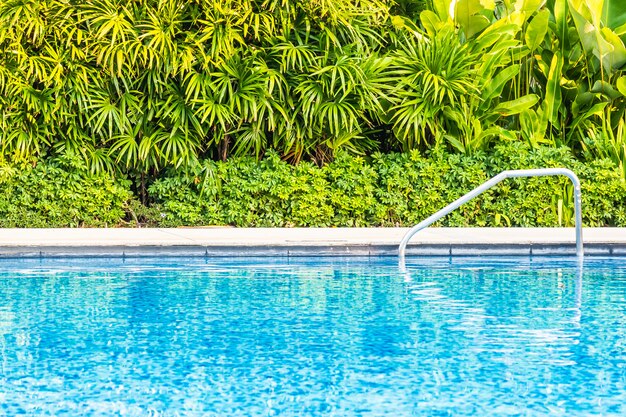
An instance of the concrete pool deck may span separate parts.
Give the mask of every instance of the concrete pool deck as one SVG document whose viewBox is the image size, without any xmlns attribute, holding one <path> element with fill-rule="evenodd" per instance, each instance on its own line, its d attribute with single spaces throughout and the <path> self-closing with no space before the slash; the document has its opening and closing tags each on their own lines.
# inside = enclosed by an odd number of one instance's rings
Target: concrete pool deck
<svg viewBox="0 0 626 417">
<path fill-rule="evenodd" d="M 0 257 L 96 256 L 330 256 L 374 256 L 397 255 L 398 243 L 409 228 L 251 228 L 208 227 L 204 228 L 134 228 L 86 229 L 0 229 Z M 415 235 L 407 249 L 407 255 L 442 256 L 461 255 L 575 255 L 575 236 L 573 228 L 428 228 Z M 626 228 L 584 228 L 583 235 L 586 255 L 626 255 Z"/>
</svg>

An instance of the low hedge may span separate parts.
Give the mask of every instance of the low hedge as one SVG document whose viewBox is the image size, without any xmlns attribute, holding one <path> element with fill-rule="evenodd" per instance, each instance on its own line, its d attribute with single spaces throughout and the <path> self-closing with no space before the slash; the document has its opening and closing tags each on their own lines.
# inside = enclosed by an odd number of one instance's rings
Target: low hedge
<svg viewBox="0 0 626 417">
<path fill-rule="evenodd" d="M 235 159 L 224 162 L 205 161 L 190 168 L 171 171 L 150 186 L 149 192 L 154 204 L 147 219 L 152 224 L 161 226 L 198 225 L 270 226 L 288 227 L 297 226 L 404 226 L 413 225 L 503 170 L 545 167 L 568 167 L 579 175 L 583 190 L 583 225 L 588 226 L 626 226 L 626 185 L 615 166 L 609 159 L 583 163 L 576 159 L 567 148 L 546 148 L 532 149 L 522 143 L 507 143 L 496 146 L 492 151 L 469 156 L 436 152 L 424 156 L 415 151 L 409 154 L 376 154 L 368 158 L 339 155 L 335 161 L 321 168 L 307 162 L 294 166 L 281 161 L 276 154 L 268 154 L 263 160 Z M 443 226 L 567 226 L 573 224 L 572 185 L 566 178 L 548 177 L 508 180 L 466 204 L 438 223 Z"/>
<path fill-rule="evenodd" d="M 434 152 L 426 156 L 413 152 L 409 154 L 376 154 L 368 158 L 353 157 L 343 153 L 333 162 L 321 168 L 306 162 L 293 167 L 271 153 L 260 161 L 252 159 L 233 159 L 226 162 L 205 161 L 185 169 L 171 170 L 151 184 L 148 190 L 151 201 L 149 206 L 141 205 L 131 191 L 131 181 L 106 174 L 91 174 L 79 159 L 61 158 L 34 164 L 0 164 L 0 227 L 47 227 L 176 226 L 225 225 L 254 226 L 407 226 L 415 224 L 502 170 L 544 167 L 569 167 L 579 175 L 583 189 L 583 222 L 585 226 L 626 226 L 626 185 L 614 164 L 606 159 L 582 164 L 566 149 L 542 148 L 533 150 L 521 143 L 500 144 L 488 153 L 478 153 L 472 156 Z M 445 226 L 567 226 L 573 224 L 572 186 L 567 179 L 550 177 L 508 180 L 466 204 L 438 223 Z"/>
<path fill-rule="evenodd" d="M 118 226 L 123 224 L 132 195 L 130 191 L 130 181 L 114 178 L 107 174 L 92 175 L 79 159 L 61 158 L 42 163 L 10 165 L 6 163 L 0 163 L 0 227 L 97 227 Z"/>
</svg>

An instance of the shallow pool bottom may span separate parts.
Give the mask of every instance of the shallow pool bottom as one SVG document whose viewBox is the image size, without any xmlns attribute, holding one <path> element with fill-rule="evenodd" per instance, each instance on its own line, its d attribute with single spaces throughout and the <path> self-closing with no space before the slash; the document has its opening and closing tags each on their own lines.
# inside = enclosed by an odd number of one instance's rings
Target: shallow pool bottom
<svg viewBox="0 0 626 417">
<path fill-rule="evenodd" d="M 406 274 L 401 272 L 394 257 L 385 258 L 213 259 L 17 259 L 0 261 L 0 415 L 67 416 L 292 416 L 537 415 L 626 415 L 626 258 L 590 258 L 581 270 L 574 258 L 408 258 Z"/>
</svg>

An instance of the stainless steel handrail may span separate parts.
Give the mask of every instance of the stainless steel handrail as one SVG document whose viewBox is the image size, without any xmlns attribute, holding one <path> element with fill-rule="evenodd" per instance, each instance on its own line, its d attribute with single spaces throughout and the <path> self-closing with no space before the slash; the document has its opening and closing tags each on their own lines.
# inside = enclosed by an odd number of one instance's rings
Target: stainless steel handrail
<svg viewBox="0 0 626 417">
<path fill-rule="evenodd" d="M 562 175 L 566 176 L 572 181 L 574 188 L 575 221 L 576 233 L 576 254 L 579 258 L 583 257 L 582 221 L 581 208 L 581 189 L 580 182 L 575 173 L 568 169 L 562 168 L 548 168 L 544 169 L 514 170 L 504 171 L 484 183 L 427 218 L 409 230 L 403 238 L 399 246 L 399 256 L 401 260 L 404 260 L 407 245 L 410 239 L 417 233 L 470 200 L 507 178 L 548 176 L 553 176 Z"/>
</svg>

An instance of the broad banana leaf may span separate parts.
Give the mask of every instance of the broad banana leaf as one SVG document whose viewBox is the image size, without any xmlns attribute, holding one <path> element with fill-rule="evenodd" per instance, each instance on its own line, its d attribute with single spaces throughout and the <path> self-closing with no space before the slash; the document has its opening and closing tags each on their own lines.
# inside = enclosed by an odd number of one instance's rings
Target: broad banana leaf
<svg viewBox="0 0 626 417">
<path fill-rule="evenodd" d="M 592 117 L 593 116 L 602 117 L 604 109 L 608 103 L 606 102 L 601 102 L 594 105 L 589 109 L 583 113 L 578 115 L 572 122 L 569 128 L 570 130 L 574 130 L 578 127 L 580 123 Z"/>
<path fill-rule="evenodd" d="M 520 65 L 511 65 L 498 73 L 493 79 L 488 82 L 483 91 L 482 96 L 485 104 L 488 105 L 489 101 L 500 96 L 505 85 L 512 79 L 520 72 Z"/>
<path fill-rule="evenodd" d="M 504 116 L 508 116 L 518 114 L 533 107 L 537 103 L 539 99 L 538 95 L 533 94 L 529 94 L 521 97 L 517 99 L 501 103 L 494 110 Z"/>
<path fill-rule="evenodd" d="M 602 63 L 604 70 L 610 73 L 626 64 L 626 48 L 623 42 L 610 28 L 606 27 L 602 28 L 601 16 L 602 6 L 602 0 L 568 0 L 571 14 L 574 20 L 583 47 L 587 53 L 591 53 L 597 57 Z"/>
<path fill-rule="evenodd" d="M 464 32 L 466 37 L 469 38 L 485 29 L 489 25 L 490 21 L 480 13 L 486 9 L 480 0 L 457 0 L 454 6 L 454 20 L 460 25 Z"/>
<path fill-rule="evenodd" d="M 550 16 L 550 12 L 548 9 L 544 9 L 535 16 L 529 24 L 526 30 L 525 36 L 525 40 L 526 44 L 531 51 L 531 52 L 535 50 L 543 43 L 548 27 L 548 21 Z"/>
<path fill-rule="evenodd" d="M 602 20 L 605 26 L 614 30 L 623 25 L 626 24 L 626 2 L 623 0 L 604 0 L 602 12 Z"/>
<path fill-rule="evenodd" d="M 472 38 L 475 34 L 479 33 L 485 29 L 491 24 L 488 18 L 480 14 L 476 14 L 478 15 L 471 16 L 467 24 L 464 28 L 466 38 Z"/>
<path fill-rule="evenodd" d="M 438 15 L 433 12 L 429 10 L 425 10 L 420 13 L 420 20 L 427 32 L 430 37 L 434 37 L 437 33 L 443 24 Z"/>
<path fill-rule="evenodd" d="M 545 2 L 545 0 L 517 0 L 515 4 L 515 10 L 531 14 L 538 10 Z"/>
<path fill-rule="evenodd" d="M 451 18 L 450 13 L 450 5 L 452 0 L 433 0 L 433 7 L 437 15 L 439 16 L 440 20 L 445 21 Z"/>
<path fill-rule="evenodd" d="M 556 27 L 556 31 L 555 32 L 560 43 L 562 56 L 566 56 L 566 51 L 569 51 L 569 39 L 568 30 L 569 28 L 567 20 L 568 16 L 568 0 L 548 0 L 547 6 L 554 16 Z"/>
<path fill-rule="evenodd" d="M 560 81 L 562 76 L 563 58 L 558 51 L 553 57 L 550 66 L 543 105 L 543 118 L 553 124 L 554 126 L 559 127 L 558 115 L 562 100 L 561 94 Z"/>
<path fill-rule="evenodd" d="M 505 19 L 501 19 L 492 24 L 475 39 L 475 44 L 478 49 L 486 49 L 502 39 L 513 39 L 520 30 L 520 26 L 507 23 Z"/>
<path fill-rule="evenodd" d="M 606 41 L 611 44 L 613 49 L 606 55 L 605 61 L 605 65 L 607 65 L 614 69 L 623 67 L 626 62 L 626 47 L 624 43 L 620 37 L 614 32 L 608 28 L 604 28 L 600 31 Z"/>
</svg>

